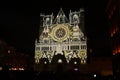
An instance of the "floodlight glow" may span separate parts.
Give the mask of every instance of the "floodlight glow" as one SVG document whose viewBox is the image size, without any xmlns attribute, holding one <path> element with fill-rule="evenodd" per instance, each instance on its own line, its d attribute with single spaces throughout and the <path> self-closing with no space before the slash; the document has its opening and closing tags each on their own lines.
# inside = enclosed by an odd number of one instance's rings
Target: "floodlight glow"
<svg viewBox="0 0 120 80">
<path fill-rule="evenodd" d="M 45 64 L 47 64 L 46 60 L 44 63 Z"/>
<path fill-rule="evenodd" d="M 74 63 L 75 64 L 77 64 L 76 60 Z"/>
<path fill-rule="evenodd" d="M 60 59 L 59 58 L 58 63 L 62 63 L 62 59 Z"/>
<path fill-rule="evenodd" d="M 96 74 L 92 75 L 95 77 L 96 77 Z"/>
<path fill-rule="evenodd" d="M 78 71 L 78 68 L 74 68 L 74 71 Z"/>
</svg>

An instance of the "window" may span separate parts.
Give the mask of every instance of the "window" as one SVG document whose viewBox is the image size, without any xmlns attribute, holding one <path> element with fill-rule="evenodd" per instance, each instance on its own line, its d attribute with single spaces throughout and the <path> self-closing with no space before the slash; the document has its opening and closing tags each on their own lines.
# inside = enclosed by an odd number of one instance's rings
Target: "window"
<svg viewBox="0 0 120 80">
<path fill-rule="evenodd" d="M 36 50 L 40 50 L 40 47 L 36 47 Z"/>
<path fill-rule="evenodd" d="M 86 49 L 86 45 L 82 45 L 81 48 L 82 49 Z"/>
<path fill-rule="evenodd" d="M 68 49 L 69 51 L 69 47 L 68 45 Z"/>
<path fill-rule="evenodd" d="M 70 48 L 73 50 L 79 49 L 79 46 L 71 46 Z"/>
<path fill-rule="evenodd" d="M 50 50 L 52 50 L 52 47 L 50 47 Z"/>
<path fill-rule="evenodd" d="M 42 47 L 41 50 L 49 50 L 49 47 Z"/>
</svg>

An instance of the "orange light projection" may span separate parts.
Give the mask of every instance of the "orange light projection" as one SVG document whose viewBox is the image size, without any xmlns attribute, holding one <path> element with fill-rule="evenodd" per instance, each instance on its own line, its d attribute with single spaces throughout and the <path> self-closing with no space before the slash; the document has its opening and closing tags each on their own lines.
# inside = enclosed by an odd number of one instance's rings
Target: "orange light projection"
<svg viewBox="0 0 120 80">
<path fill-rule="evenodd" d="M 116 26 L 112 28 L 110 34 L 111 32 L 110 36 L 113 37 L 113 35 L 117 33 L 118 31 L 118 25 L 114 25 Z"/>
<path fill-rule="evenodd" d="M 119 53 L 120 53 L 120 45 L 117 47 L 112 51 L 113 55 L 115 55 Z"/>
</svg>

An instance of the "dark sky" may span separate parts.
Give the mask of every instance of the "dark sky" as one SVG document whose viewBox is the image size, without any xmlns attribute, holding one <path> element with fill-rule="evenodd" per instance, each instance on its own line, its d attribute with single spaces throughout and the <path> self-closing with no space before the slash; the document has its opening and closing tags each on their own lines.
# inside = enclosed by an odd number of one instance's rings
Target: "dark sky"
<svg viewBox="0 0 120 80">
<path fill-rule="evenodd" d="M 51 14 L 52 12 L 56 15 L 61 7 L 63 9 L 65 13 L 69 13 L 70 8 L 72 11 L 79 10 L 81 6 L 85 8 L 85 23 L 86 32 L 88 36 L 88 41 L 89 39 L 91 43 L 97 50 L 103 49 L 107 51 L 109 47 L 107 32 L 107 25 L 105 13 L 105 0 L 62 0 L 64 1 L 58 0 L 52 0 L 52 3 L 51 0 L 44 0 L 40 2 L 31 1 L 27 2 L 13 2 L 15 3 L 10 2 L 9 4 L 3 3 L 4 5 L 0 7 L 0 39 L 4 40 L 5 41 L 12 46 L 15 47 L 16 51 L 23 52 L 27 54 L 34 55 L 34 42 L 38 35 L 39 28 L 40 16 L 39 18 L 40 13 Z M 107 53 L 96 53 L 99 54 L 103 55 L 105 54 L 110 55 Z"/>
</svg>

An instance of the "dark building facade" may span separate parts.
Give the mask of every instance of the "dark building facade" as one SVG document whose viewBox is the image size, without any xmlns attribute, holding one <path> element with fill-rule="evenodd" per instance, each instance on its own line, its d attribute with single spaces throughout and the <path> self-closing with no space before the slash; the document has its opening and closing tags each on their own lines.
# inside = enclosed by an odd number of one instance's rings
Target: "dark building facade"
<svg viewBox="0 0 120 80">
<path fill-rule="evenodd" d="M 120 74 L 120 62 L 119 64 L 120 60 L 120 0 L 108 0 L 106 8 L 106 12 L 108 16 L 108 20 L 109 30 L 109 34 L 111 42 L 111 51 L 113 59 L 112 58 L 113 62 L 113 72 L 116 77 L 118 75 L 119 78 Z"/>
<path fill-rule="evenodd" d="M 30 59 L 29 55 L 23 54 L 25 53 L 16 52 L 14 47 L 13 47 L 9 45 L 4 41 L 0 40 L 0 70 L 27 70 L 31 68 L 31 65 L 28 64 L 32 64 L 31 57 Z"/>
</svg>

